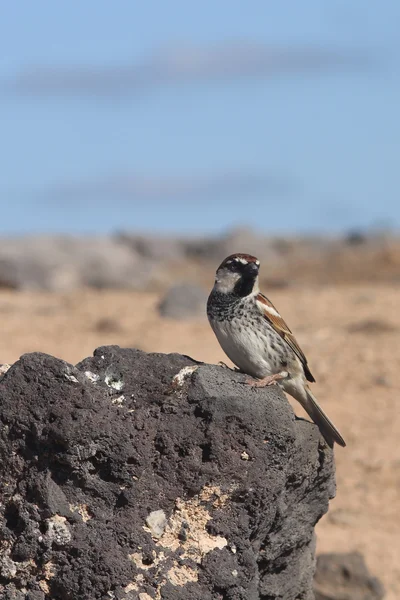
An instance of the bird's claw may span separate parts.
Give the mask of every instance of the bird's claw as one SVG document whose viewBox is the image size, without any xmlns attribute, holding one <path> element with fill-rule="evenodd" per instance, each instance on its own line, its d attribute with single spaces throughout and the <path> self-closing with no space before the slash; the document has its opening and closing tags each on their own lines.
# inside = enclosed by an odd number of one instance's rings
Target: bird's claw
<svg viewBox="0 0 400 600">
<path fill-rule="evenodd" d="M 262 388 L 263 387 L 268 387 L 273 385 L 277 385 L 280 381 L 288 376 L 288 373 L 284 371 L 284 372 L 279 373 L 259 379 L 248 379 L 244 382 L 252 387 Z"/>
<path fill-rule="evenodd" d="M 216 364 L 219 366 L 225 369 L 230 369 L 230 368 L 227 364 L 222 361 L 220 361 Z"/>
</svg>

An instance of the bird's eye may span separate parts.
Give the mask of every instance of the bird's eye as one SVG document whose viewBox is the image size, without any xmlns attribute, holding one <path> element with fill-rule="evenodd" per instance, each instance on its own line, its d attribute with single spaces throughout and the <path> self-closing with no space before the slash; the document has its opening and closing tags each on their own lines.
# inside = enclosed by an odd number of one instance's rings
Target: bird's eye
<svg viewBox="0 0 400 600">
<path fill-rule="evenodd" d="M 227 269 L 232 271 L 236 269 L 236 265 L 234 261 L 232 260 L 230 260 L 225 263 L 225 266 Z"/>
</svg>

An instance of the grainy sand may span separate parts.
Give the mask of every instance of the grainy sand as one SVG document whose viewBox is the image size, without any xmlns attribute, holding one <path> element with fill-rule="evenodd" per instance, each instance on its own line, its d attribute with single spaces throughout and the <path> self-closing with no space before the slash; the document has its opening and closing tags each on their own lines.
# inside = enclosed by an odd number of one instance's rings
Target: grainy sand
<svg viewBox="0 0 400 600">
<path fill-rule="evenodd" d="M 338 496 L 331 504 L 330 510 L 318 526 L 318 552 L 359 550 L 364 554 L 373 573 L 381 578 L 386 586 L 388 600 L 400 599 L 400 442 L 399 354 L 400 342 L 400 286 L 375 285 L 299 288 L 274 291 L 269 294 L 295 333 L 308 358 L 317 382 L 312 389 L 347 441 L 349 447 L 336 450 Z M 23 293 L 3 291 L 0 295 L 0 314 L 2 325 L 0 344 L 0 362 L 12 363 L 23 353 L 37 350 L 52 354 L 74 363 L 91 354 L 97 346 L 108 344 L 138 347 L 147 351 L 180 352 L 208 362 L 228 361 L 219 347 L 205 318 L 191 321 L 175 322 L 161 319 L 155 310 L 159 297 L 155 294 L 84 291 L 69 294 Z M 302 414 L 299 406 L 295 405 L 296 414 Z"/>
</svg>

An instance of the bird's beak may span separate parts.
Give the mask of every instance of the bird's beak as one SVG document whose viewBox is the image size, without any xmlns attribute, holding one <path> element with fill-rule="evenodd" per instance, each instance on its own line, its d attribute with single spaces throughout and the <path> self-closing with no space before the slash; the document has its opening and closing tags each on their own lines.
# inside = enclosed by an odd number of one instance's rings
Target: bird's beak
<svg viewBox="0 0 400 600">
<path fill-rule="evenodd" d="M 259 269 L 259 265 L 255 264 L 257 263 L 251 262 L 253 263 L 249 263 L 246 270 L 253 276 L 254 276 L 258 275 Z"/>
</svg>

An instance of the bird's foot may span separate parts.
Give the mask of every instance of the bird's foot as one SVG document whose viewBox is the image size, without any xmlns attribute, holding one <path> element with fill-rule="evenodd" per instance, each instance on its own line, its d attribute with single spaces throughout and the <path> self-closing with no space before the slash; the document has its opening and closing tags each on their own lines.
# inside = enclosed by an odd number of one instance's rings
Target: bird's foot
<svg viewBox="0 0 400 600">
<path fill-rule="evenodd" d="M 282 370 L 282 372 L 269 376 L 265 377 L 261 379 L 247 379 L 246 382 L 249 386 L 260 388 L 275 385 L 280 381 L 288 377 L 288 372 Z"/>
<path fill-rule="evenodd" d="M 231 371 L 238 372 L 242 372 L 239 368 L 235 367 L 232 368 L 222 361 L 220 361 L 216 364 L 219 366 L 225 369 L 227 369 Z"/>
</svg>

